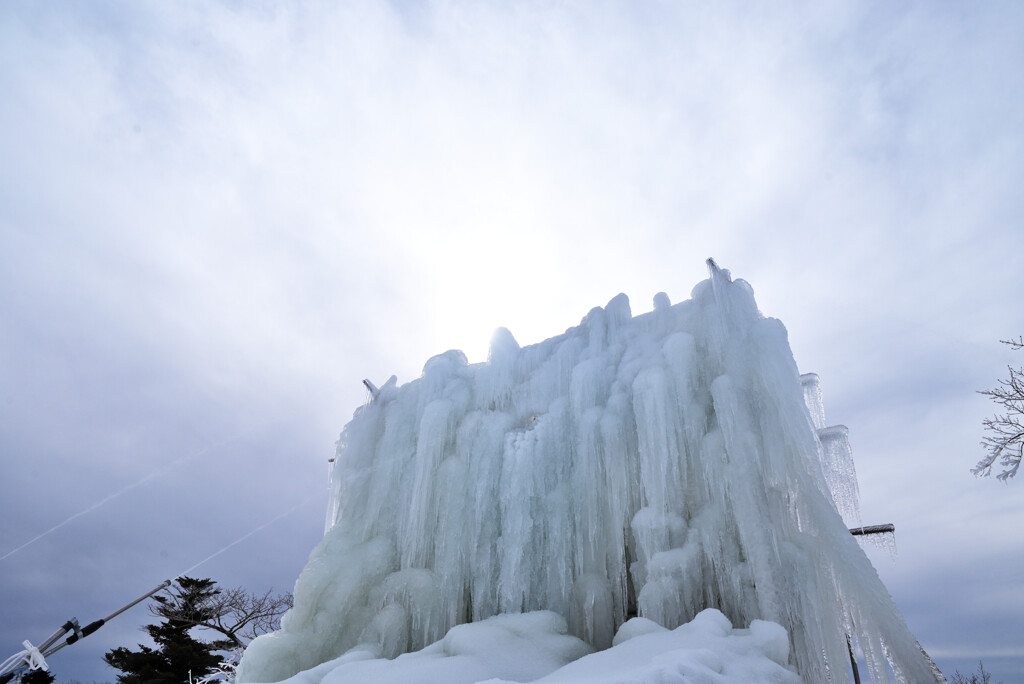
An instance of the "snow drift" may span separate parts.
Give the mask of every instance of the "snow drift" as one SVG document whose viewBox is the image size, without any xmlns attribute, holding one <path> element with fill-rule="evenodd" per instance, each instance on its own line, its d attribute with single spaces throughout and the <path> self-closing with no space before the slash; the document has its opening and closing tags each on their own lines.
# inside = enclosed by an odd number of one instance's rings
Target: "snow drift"
<svg viewBox="0 0 1024 684">
<path fill-rule="evenodd" d="M 577 637 L 567 635 L 565 618 L 549 611 L 502 615 L 453 627 L 443 639 L 419 651 L 388 659 L 380 658 L 373 649 L 354 648 L 341 657 L 291 677 L 284 684 L 335 684 L 371 682 L 375 684 L 511 684 L 515 682 L 536 682 L 540 684 L 660 684 L 668 682 L 714 684 L 800 684 L 800 678 L 786 667 L 789 650 L 787 632 L 775 623 L 754 620 L 749 629 L 734 629 L 721 612 L 707 608 L 689 623 L 670 631 L 645 618 L 632 618 L 621 627 L 612 648 L 598 652 Z"/>
<path fill-rule="evenodd" d="M 507 329 L 495 333 L 487 363 L 468 365 L 463 353 L 451 350 L 427 361 L 421 378 L 398 388 L 393 376 L 343 429 L 333 469 L 327 531 L 295 585 L 295 606 L 285 617 L 280 631 L 253 641 L 242 660 L 239 681 L 277 681 L 342 656 L 392 658 L 438 643 L 454 626 L 502 615 L 546 610 L 565 618 L 569 633 L 598 650 L 609 648 L 621 626 L 637 614 L 671 631 L 711 607 L 737 625 L 773 620 L 788 631 L 790 662 L 806 682 L 849 681 L 848 636 L 859 650 L 874 681 L 941 682 L 845 523 L 857 524 L 855 477 L 845 428 L 826 426 L 816 376 L 799 376 L 781 322 L 759 315 L 750 287 L 709 262 L 712 276 L 694 289 L 691 299 L 672 306 L 664 293 L 655 296 L 653 312 L 632 317 L 627 298 L 621 294 L 560 336 L 521 349 Z"/>
</svg>

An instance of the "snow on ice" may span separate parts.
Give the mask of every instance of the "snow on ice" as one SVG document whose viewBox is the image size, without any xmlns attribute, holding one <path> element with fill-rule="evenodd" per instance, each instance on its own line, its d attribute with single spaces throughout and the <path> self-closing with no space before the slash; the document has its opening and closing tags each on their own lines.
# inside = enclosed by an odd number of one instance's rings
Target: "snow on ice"
<svg viewBox="0 0 1024 684">
<path fill-rule="evenodd" d="M 429 359 L 420 378 L 400 387 L 392 376 L 342 432 L 332 475 L 327 530 L 295 585 L 295 606 L 284 618 L 281 631 L 255 639 L 243 657 L 238 681 L 347 682 L 477 682 L 495 678 L 513 681 L 843 682 L 851 681 L 848 636 L 874 681 L 942 682 L 847 527 L 858 524 L 856 477 L 845 428 L 826 425 L 817 375 L 799 375 L 781 322 L 759 314 L 749 285 L 709 262 L 711 277 L 694 288 L 691 299 L 672 306 L 664 293 L 655 297 L 653 312 L 634 317 L 622 294 L 561 335 L 522 349 L 506 329 L 495 333 L 487 363 L 470 365 L 459 350 Z"/>
<path fill-rule="evenodd" d="M 633 618 L 621 627 L 614 647 L 599 652 L 578 638 L 566 634 L 567 626 L 563 617 L 549 611 L 502 615 L 453 627 L 443 639 L 419 651 L 388 659 L 381 658 L 377 650 L 356 648 L 341 657 L 285 680 L 287 684 L 340 684 L 358 682 L 381 684 L 454 684 L 534 682 L 549 684 L 620 684 L 628 682 L 705 682 L 709 684 L 748 684 L 752 682 L 770 682 L 774 684 L 799 684 L 801 678 L 786 668 L 789 646 L 785 630 L 773 622 L 754 621 L 748 630 L 734 629 L 722 612 L 708 608 L 690 622 L 671 631 L 645 618 Z"/>
</svg>

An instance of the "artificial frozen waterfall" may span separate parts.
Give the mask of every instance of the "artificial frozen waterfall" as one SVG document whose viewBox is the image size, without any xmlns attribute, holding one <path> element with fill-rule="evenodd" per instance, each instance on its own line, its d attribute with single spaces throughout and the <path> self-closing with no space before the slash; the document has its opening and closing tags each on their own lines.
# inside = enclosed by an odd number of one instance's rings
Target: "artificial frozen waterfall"
<svg viewBox="0 0 1024 684">
<path fill-rule="evenodd" d="M 328 530 L 295 585 L 295 606 L 285 617 L 281 631 L 255 640 L 244 656 L 239 681 L 277 681 L 352 651 L 388 659 L 438 642 L 456 625 L 535 610 L 566 619 L 569 632 L 598 650 L 610 647 L 621 624 L 638 615 L 671 630 L 711 607 L 742 628 L 757 620 L 775 621 L 789 632 L 789 662 L 806 683 L 851 681 L 848 637 L 875 681 L 941 682 L 848 527 L 857 523 L 856 484 L 845 429 L 826 427 L 816 376 L 800 377 L 780 321 L 760 316 L 749 286 L 709 262 L 712 277 L 696 286 L 691 299 L 672 306 L 664 293 L 654 298 L 654 311 L 633 317 L 624 294 L 588 314 L 578 326 L 536 345 L 521 348 L 506 329 L 495 333 L 487 363 L 468 365 L 463 353 L 451 350 L 427 361 L 421 378 L 399 387 L 392 376 L 354 416 L 341 435 L 332 475 Z"/>
</svg>

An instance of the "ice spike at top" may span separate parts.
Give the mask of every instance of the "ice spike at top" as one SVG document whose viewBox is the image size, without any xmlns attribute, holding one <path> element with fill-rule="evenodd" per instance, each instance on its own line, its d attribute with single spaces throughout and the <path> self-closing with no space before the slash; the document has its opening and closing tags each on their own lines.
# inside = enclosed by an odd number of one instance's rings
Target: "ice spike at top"
<svg viewBox="0 0 1024 684">
<path fill-rule="evenodd" d="M 804 400 L 818 391 L 815 376 L 800 377 L 781 322 L 760 315 L 749 285 L 708 260 L 711 277 L 695 286 L 691 299 L 673 305 L 659 292 L 652 312 L 633 317 L 624 294 L 589 312 L 578 326 L 538 344 L 521 348 L 504 328 L 493 336 L 488 362 L 470 365 L 460 351 L 449 351 L 427 360 L 421 377 L 402 386 L 389 379 L 343 430 L 332 472 L 328 530 L 295 585 L 295 607 L 284 617 L 282 631 L 254 640 L 242 662 L 239 681 L 275 681 L 359 647 L 389 658 L 438 641 L 453 625 L 499 614 L 548 609 L 567 617 L 572 632 L 600 649 L 610 645 L 616 629 L 635 613 L 671 628 L 689 620 L 704 608 L 718 608 L 738 626 L 759 618 L 778 622 L 789 631 L 792 661 L 806 683 L 849 681 L 847 634 L 865 652 L 869 677 L 887 682 L 887 660 L 900 681 L 935 682 L 935 673 L 837 509 L 836 498 L 856 498 L 855 485 L 836 483 L 854 476 L 849 458 L 828 456 L 818 435 L 825 426 L 819 399 L 812 416 Z M 834 430 L 834 438 L 848 451 L 844 430 Z"/>
</svg>

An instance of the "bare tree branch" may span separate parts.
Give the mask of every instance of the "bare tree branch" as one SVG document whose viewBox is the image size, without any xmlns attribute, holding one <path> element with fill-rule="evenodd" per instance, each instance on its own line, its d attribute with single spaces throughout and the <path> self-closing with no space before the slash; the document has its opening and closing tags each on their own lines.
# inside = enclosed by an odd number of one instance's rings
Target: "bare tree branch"
<svg viewBox="0 0 1024 684">
<path fill-rule="evenodd" d="M 156 597 L 157 603 L 149 605 L 149 610 L 152 615 L 216 632 L 225 638 L 217 643 L 220 649 L 243 647 L 250 641 L 260 635 L 278 629 L 280 617 L 294 604 L 290 593 L 275 595 L 269 590 L 262 594 L 251 593 L 241 587 L 212 590 L 199 601 L 186 601 L 187 591 L 179 584 L 175 584 Z M 211 588 L 215 583 L 208 581 Z"/>
<path fill-rule="evenodd" d="M 990 476 L 993 467 L 997 462 L 1003 469 L 997 476 L 998 480 L 1006 481 L 1016 475 L 1024 458 L 1024 369 L 1008 366 L 1009 375 L 1008 379 L 999 379 L 996 387 L 990 390 L 985 390 L 978 392 L 991 398 L 1004 411 L 982 421 L 983 425 L 988 434 L 980 441 L 987 453 L 971 471 L 977 476 Z M 1015 350 L 1024 349 L 1024 337 L 1020 337 L 1016 340 L 1000 340 Z"/>
</svg>

